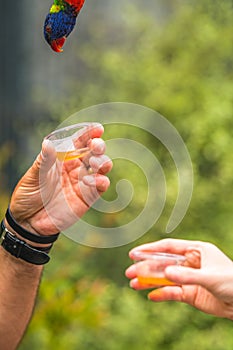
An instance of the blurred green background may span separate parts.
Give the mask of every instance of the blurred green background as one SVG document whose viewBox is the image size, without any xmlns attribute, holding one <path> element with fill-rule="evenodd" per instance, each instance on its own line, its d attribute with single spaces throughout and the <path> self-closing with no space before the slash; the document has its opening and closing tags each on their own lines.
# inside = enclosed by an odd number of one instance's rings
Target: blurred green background
<svg viewBox="0 0 233 350">
<path fill-rule="evenodd" d="M 139 1 L 87 0 L 79 18 L 78 25 L 67 41 L 62 54 L 55 54 L 44 41 L 42 33 L 43 21 L 50 5 L 48 1 L 33 4 L 28 0 L 23 0 L 13 4 L 5 2 L 1 16 L 1 88 L 0 95 L 1 117 L 0 169 L 1 173 L 0 192 L 0 210 L 3 217 L 13 187 L 39 151 L 42 138 L 67 117 L 79 110 L 99 103 L 120 101 L 140 104 L 157 111 L 164 116 L 175 126 L 187 145 L 192 160 L 194 172 L 194 187 L 192 199 L 188 212 L 180 225 L 170 236 L 177 238 L 207 240 L 217 245 L 233 259 L 232 247 L 233 203 L 232 199 L 233 179 L 232 56 L 232 2 L 227 0 L 177 1 Z M 164 148 L 149 135 L 137 133 L 137 140 L 141 140 L 155 153 L 162 164 L 168 183 L 168 190 L 166 206 L 159 221 L 140 239 L 122 247 L 107 249 L 97 249 L 79 245 L 62 235 L 53 250 L 51 262 L 45 268 L 34 316 L 19 350 L 54 350 L 75 349 L 112 350 L 145 349 L 184 350 L 188 349 L 209 350 L 228 350 L 233 349 L 232 322 L 206 315 L 186 305 L 172 302 L 154 304 L 148 301 L 145 292 L 137 292 L 130 289 L 123 272 L 130 263 L 127 253 L 132 246 L 166 237 L 165 228 L 173 206 L 176 192 L 173 165 Z M 92 210 L 89 214 L 93 223 L 119 226 L 128 214 L 126 209 L 124 215 L 104 215 Z M 114 198 L 116 178 L 126 175 L 117 163 L 110 176 L 112 185 L 105 198 Z M 135 138 L 134 131 L 121 128 L 117 130 L 106 130 L 105 137 L 113 136 Z M 135 195 L 130 215 L 136 215 L 141 206 L 140 195 Z M 134 189 L 144 191 L 140 176 L 132 176 Z"/>
</svg>

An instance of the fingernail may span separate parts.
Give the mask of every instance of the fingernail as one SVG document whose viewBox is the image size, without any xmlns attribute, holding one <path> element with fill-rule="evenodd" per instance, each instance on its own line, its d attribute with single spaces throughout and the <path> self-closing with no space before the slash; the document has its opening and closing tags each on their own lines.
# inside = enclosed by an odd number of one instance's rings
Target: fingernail
<svg viewBox="0 0 233 350">
<path fill-rule="evenodd" d="M 136 274 L 136 272 L 137 270 L 135 265 L 132 265 L 128 267 L 126 271 L 126 273 L 130 275 L 131 274 Z"/>
<path fill-rule="evenodd" d="M 149 300 L 153 300 L 158 298 L 161 297 L 162 294 L 162 290 L 160 289 L 156 289 L 154 290 L 147 295 L 147 296 Z"/>
<path fill-rule="evenodd" d="M 101 139 L 93 139 L 92 142 L 92 149 L 93 153 L 98 155 L 99 154 L 103 154 L 105 151 L 106 147 L 105 142 Z"/>
<path fill-rule="evenodd" d="M 45 160 L 46 159 L 48 155 L 48 151 L 47 148 L 51 142 L 50 141 L 45 139 L 42 144 L 42 151 L 41 149 L 42 156 Z"/>
<path fill-rule="evenodd" d="M 51 149 L 55 150 L 54 149 L 53 143 L 49 140 L 48 139 L 44 139 L 42 145 L 42 153 L 43 157 L 47 157 L 49 153 L 49 148 L 51 151 Z"/>
<path fill-rule="evenodd" d="M 129 284 L 130 288 L 135 289 L 135 281 L 133 280 L 131 280 Z"/>
<path fill-rule="evenodd" d="M 85 178 L 85 182 L 89 184 L 90 185 L 96 185 L 96 180 L 94 176 L 90 175 L 86 175 Z"/>
</svg>

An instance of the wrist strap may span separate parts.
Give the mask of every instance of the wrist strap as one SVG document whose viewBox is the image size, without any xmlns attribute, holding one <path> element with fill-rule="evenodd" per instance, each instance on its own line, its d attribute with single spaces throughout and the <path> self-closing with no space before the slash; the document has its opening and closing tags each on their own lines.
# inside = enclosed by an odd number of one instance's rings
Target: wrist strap
<svg viewBox="0 0 233 350">
<path fill-rule="evenodd" d="M 5 217 L 6 217 L 8 223 L 13 230 L 21 236 L 26 239 L 32 242 L 43 244 L 47 244 L 52 243 L 56 241 L 60 233 L 59 231 L 57 234 L 56 234 L 44 236 L 34 234 L 28 231 L 18 224 L 12 215 L 11 211 L 10 210 L 8 206 Z"/>
<path fill-rule="evenodd" d="M 7 229 L 2 220 L 0 227 L 0 245 L 9 253 L 15 257 L 23 260 L 29 263 L 36 265 L 41 265 L 45 264 L 49 262 L 50 258 L 48 254 L 52 246 L 52 244 L 48 247 L 40 248 L 42 247 L 33 247 L 28 244 L 24 241 L 19 239 Z"/>
</svg>

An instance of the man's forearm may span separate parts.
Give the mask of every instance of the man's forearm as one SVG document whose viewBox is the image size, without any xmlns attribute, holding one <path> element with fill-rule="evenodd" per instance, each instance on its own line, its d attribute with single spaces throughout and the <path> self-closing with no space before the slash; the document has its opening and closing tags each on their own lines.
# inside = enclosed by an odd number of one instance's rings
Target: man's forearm
<svg viewBox="0 0 233 350">
<path fill-rule="evenodd" d="M 30 320 L 33 310 L 43 267 L 34 265 L 14 257 L 4 250 L 3 247 L 0 247 L 0 264 L 1 268 L 0 277 L 0 349 L 9 350 L 16 349 L 23 335 Z"/>
</svg>

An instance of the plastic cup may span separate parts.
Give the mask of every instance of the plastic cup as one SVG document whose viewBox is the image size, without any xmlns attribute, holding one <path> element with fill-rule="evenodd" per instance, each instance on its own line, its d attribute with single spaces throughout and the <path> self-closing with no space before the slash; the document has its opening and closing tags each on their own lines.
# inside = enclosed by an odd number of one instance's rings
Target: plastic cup
<svg viewBox="0 0 233 350">
<path fill-rule="evenodd" d="M 183 265 L 186 260 L 185 256 L 174 254 L 163 253 L 159 252 L 145 251 L 139 251 L 134 253 L 134 259 L 137 272 L 137 277 L 139 282 L 141 286 L 150 287 L 162 286 L 167 285 L 175 285 L 175 283 L 169 280 L 165 276 L 164 271 L 167 266 L 176 265 Z"/>
<path fill-rule="evenodd" d="M 95 123 L 91 123 L 85 122 L 87 123 L 80 123 L 68 126 L 54 131 L 44 138 L 51 141 L 56 151 L 58 160 L 63 161 L 67 161 L 72 160 L 83 157 L 88 154 L 90 150 L 88 146 L 88 142 L 90 139 L 89 132 L 95 125 Z"/>
</svg>

